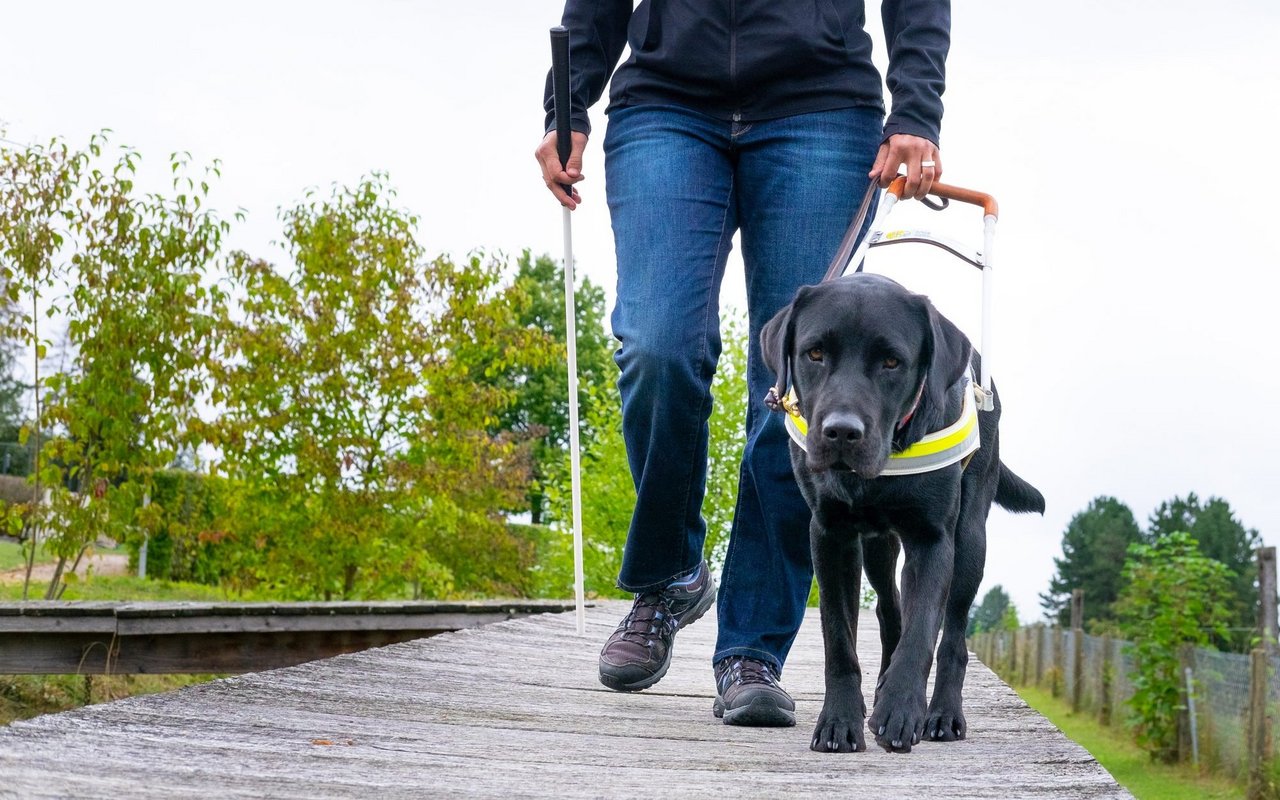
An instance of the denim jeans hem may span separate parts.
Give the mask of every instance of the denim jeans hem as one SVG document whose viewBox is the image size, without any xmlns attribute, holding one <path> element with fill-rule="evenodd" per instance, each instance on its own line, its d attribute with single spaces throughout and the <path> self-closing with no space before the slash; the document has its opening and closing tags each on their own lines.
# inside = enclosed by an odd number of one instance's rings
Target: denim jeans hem
<svg viewBox="0 0 1280 800">
<path fill-rule="evenodd" d="M 734 656 L 744 656 L 768 663 L 781 677 L 782 664 L 774 655 L 766 651 L 748 647 L 733 647 L 715 652 L 712 659 L 713 666 L 722 660 Z"/>
</svg>

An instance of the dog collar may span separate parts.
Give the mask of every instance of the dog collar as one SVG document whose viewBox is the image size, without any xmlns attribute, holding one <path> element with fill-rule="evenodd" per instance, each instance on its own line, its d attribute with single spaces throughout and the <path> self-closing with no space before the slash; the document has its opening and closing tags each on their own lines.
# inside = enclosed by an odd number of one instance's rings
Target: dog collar
<svg viewBox="0 0 1280 800">
<path fill-rule="evenodd" d="M 927 435 L 901 452 L 891 454 L 881 476 L 898 476 L 919 474 L 937 470 L 966 459 L 980 448 L 980 433 L 972 371 L 963 377 L 964 385 L 962 408 L 959 418 L 949 426 Z M 807 421 L 800 415 L 796 396 L 793 387 L 779 403 L 786 414 L 784 424 L 791 439 L 803 450 L 807 451 L 806 440 L 808 429 Z"/>
</svg>

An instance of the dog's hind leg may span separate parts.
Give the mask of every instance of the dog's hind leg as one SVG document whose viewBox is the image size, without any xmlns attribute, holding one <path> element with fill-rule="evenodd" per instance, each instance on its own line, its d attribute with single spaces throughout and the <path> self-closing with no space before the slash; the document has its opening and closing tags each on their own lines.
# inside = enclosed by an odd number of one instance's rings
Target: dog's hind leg
<svg viewBox="0 0 1280 800">
<path fill-rule="evenodd" d="M 862 549 L 859 537 L 852 532 L 826 530 L 815 515 L 809 527 L 814 566 L 820 592 L 820 608 L 825 660 L 825 690 L 824 703 L 811 739 L 811 749 L 820 752 L 845 752 L 864 751 L 866 747 L 863 729 L 867 709 L 861 692 L 862 674 L 856 651 L 857 621 L 859 612 L 862 565 Z"/>
<path fill-rule="evenodd" d="M 985 526 L 986 511 L 990 506 L 989 500 L 980 512 L 977 503 L 969 504 L 962 510 L 955 537 L 955 568 L 945 610 L 943 632 L 937 654 L 937 671 L 933 695 L 927 715 L 924 738 L 933 741 L 955 741 L 966 737 L 967 725 L 962 709 L 962 692 L 968 660 L 966 633 L 970 609 L 983 577 L 986 547 Z"/>
<path fill-rule="evenodd" d="M 877 536 L 864 537 L 863 542 L 864 568 L 869 582 L 877 596 L 876 612 L 879 623 L 882 652 L 876 689 L 876 700 L 878 701 L 881 684 L 901 635 L 901 601 L 896 581 L 896 563 L 902 547 L 896 536 L 886 534 Z"/>
</svg>

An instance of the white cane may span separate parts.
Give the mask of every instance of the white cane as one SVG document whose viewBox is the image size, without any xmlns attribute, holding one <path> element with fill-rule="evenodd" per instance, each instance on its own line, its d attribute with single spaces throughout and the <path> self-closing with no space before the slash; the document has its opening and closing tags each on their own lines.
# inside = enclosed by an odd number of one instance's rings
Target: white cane
<svg viewBox="0 0 1280 800">
<path fill-rule="evenodd" d="M 585 635 L 584 571 L 582 534 L 578 390 L 576 348 L 576 312 L 575 308 L 571 210 L 565 206 L 562 210 L 564 246 L 565 302 L 569 408 L 569 431 L 571 466 L 572 526 L 573 532 L 575 606 L 578 635 Z M 551 29 L 553 92 L 557 139 L 557 149 L 562 168 L 566 166 L 572 150 L 572 138 L 570 126 L 570 106 L 569 31 L 562 25 Z M 572 193 L 572 186 L 564 186 L 566 192 Z"/>
</svg>

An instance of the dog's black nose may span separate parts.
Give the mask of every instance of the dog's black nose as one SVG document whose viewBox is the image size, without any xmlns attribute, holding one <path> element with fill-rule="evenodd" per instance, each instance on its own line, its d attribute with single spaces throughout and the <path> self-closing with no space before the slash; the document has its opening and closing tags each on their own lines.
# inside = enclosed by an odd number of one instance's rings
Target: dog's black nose
<svg viewBox="0 0 1280 800">
<path fill-rule="evenodd" d="M 840 413 L 828 416 L 824 421 L 822 427 L 822 434 L 826 439 L 835 443 L 851 443 L 862 439 L 865 432 L 865 426 L 861 419 L 850 413 Z"/>
</svg>

